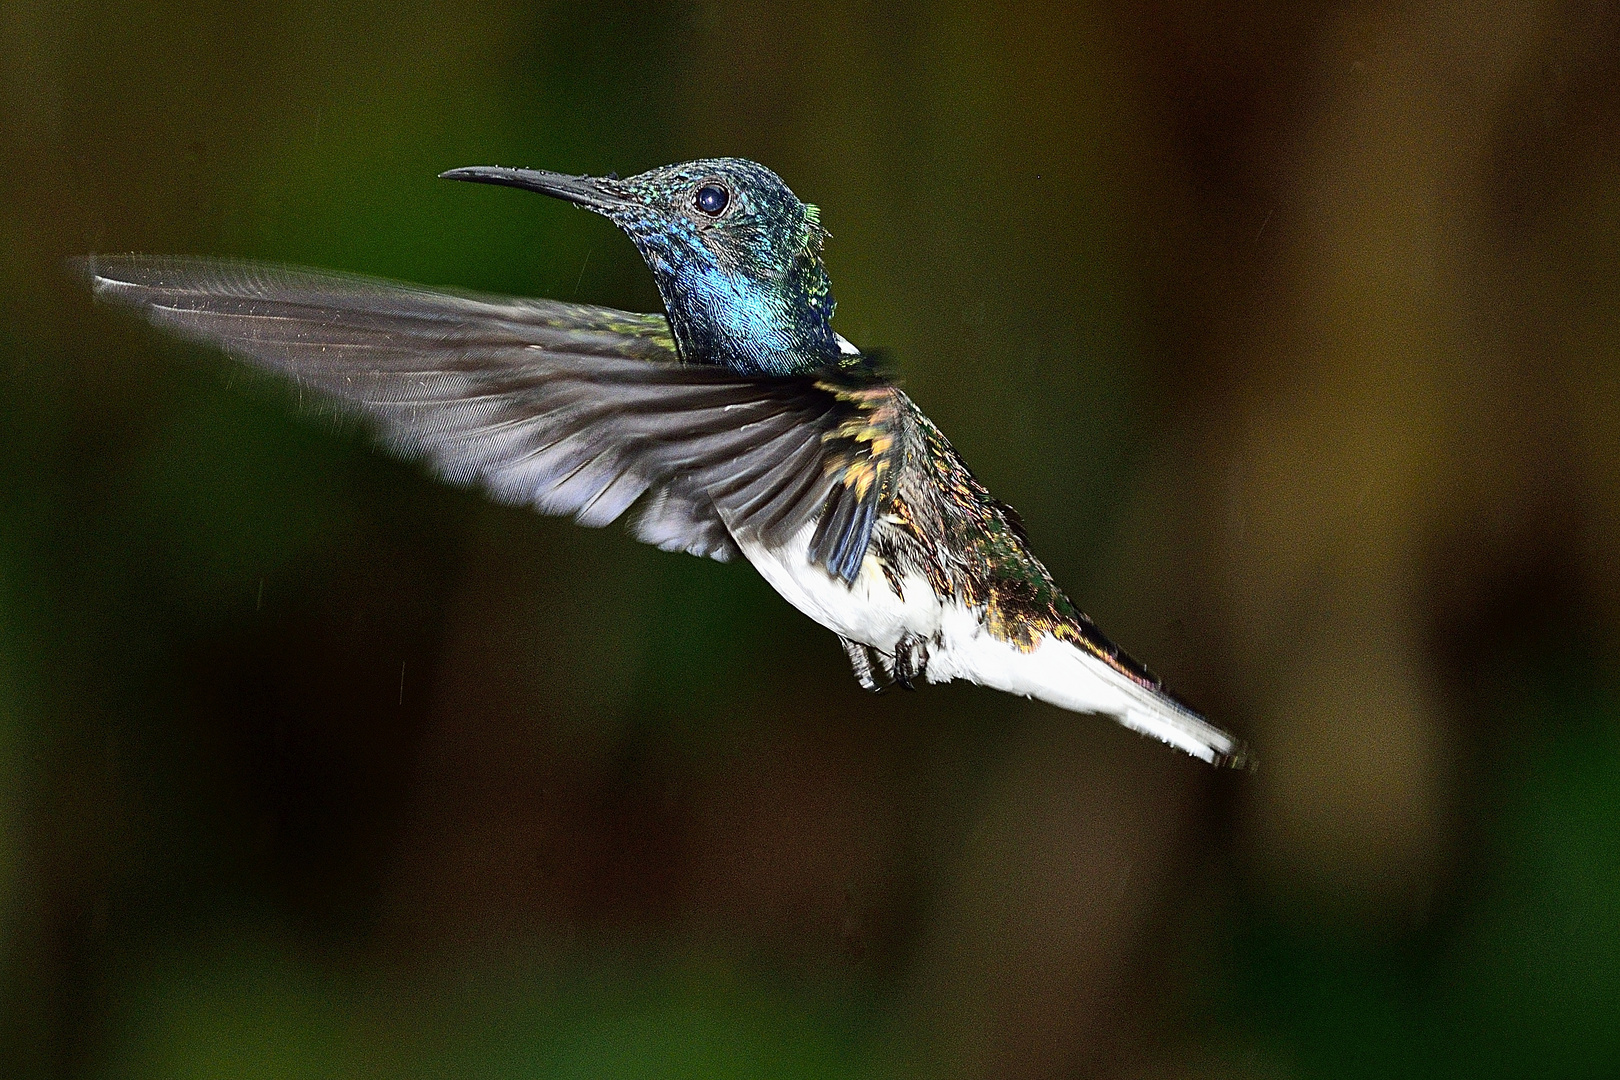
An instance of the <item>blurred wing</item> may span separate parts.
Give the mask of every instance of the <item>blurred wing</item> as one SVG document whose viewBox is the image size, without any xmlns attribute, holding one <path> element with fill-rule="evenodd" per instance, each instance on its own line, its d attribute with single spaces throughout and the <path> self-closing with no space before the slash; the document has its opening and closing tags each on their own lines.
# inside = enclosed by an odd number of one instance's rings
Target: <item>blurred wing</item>
<svg viewBox="0 0 1620 1080">
<path fill-rule="evenodd" d="M 633 532 L 656 546 L 727 560 L 738 552 L 734 536 L 780 543 L 819 515 L 819 561 L 849 581 L 864 554 L 883 485 L 861 479 L 892 471 L 874 461 L 896 450 L 869 434 L 884 386 L 853 391 L 805 377 L 745 377 L 721 368 L 679 364 L 664 317 L 551 301 L 457 294 L 361 277 L 230 261 L 125 256 L 88 258 L 80 264 L 97 297 L 137 307 L 156 325 L 229 352 L 375 419 L 389 447 L 428 460 L 446 480 L 483 485 L 495 498 L 600 527 L 616 519 L 645 495 Z"/>
</svg>

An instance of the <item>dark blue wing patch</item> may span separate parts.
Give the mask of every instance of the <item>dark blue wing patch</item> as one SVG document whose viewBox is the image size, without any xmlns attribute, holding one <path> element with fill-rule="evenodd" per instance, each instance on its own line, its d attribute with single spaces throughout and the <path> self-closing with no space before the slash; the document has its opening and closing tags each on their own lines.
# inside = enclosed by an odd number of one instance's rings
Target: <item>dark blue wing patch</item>
<svg viewBox="0 0 1620 1080">
<path fill-rule="evenodd" d="M 851 584 L 859 574 L 880 509 L 888 503 L 904 450 L 903 413 L 897 388 L 889 384 L 846 385 L 825 380 L 817 386 L 835 396 L 842 410 L 836 424 L 824 436 L 824 473 L 834 481 L 808 550 L 810 562 L 824 566 L 831 574 Z"/>
</svg>

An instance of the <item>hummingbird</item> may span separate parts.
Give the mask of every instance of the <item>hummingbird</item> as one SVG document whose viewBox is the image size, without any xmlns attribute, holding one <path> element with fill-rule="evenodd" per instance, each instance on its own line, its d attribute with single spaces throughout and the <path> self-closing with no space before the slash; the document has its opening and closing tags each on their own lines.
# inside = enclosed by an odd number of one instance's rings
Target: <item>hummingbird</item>
<svg viewBox="0 0 1620 1080">
<path fill-rule="evenodd" d="M 1110 641 L 1066 596 L 1031 550 L 1020 516 L 981 485 L 946 438 L 874 358 L 836 332 L 820 213 L 765 166 L 740 158 L 711 158 L 656 168 L 624 179 L 488 166 L 451 169 L 442 178 L 518 188 L 570 202 L 606 217 L 631 239 L 653 275 L 665 312 L 645 315 L 585 304 L 463 293 L 328 272 L 241 261 L 131 255 L 86 257 L 78 265 L 97 298 L 134 307 L 159 327 L 226 352 L 369 418 L 388 448 L 427 463 L 446 481 L 480 486 L 494 499 L 600 527 L 627 516 L 632 535 L 665 550 L 749 563 L 791 605 L 838 636 L 859 683 L 868 690 L 964 680 L 1119 722 L 1213 764 L 1245 765 L 1243 745 L 1167 692 L 1160 680 Z"/>
</svg>

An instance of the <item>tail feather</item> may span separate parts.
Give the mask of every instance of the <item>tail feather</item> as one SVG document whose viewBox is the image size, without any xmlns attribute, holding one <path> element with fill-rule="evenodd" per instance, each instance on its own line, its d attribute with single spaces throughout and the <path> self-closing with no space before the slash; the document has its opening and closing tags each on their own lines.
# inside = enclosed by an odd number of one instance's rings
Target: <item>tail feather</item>
<svg viewBox="0 0 1620 1080">
<path fill-rule="evenodd" d="M 961 678 L 1004 691 L 1036 698 L 1072 711 L 1105 715 L 1138 732 L 1160 740 L 1212 764 L 1251 769 L 1255 763 L 1244 744 L 1165 693 L 1139 683 L 1099 659 L 1047 634 L 1028 652 L 989 634 L 978 621 L 963 611 L 964 620 L 948 619 L 943 648 L 931 657 L 927 677 L 935 683 Z"/>
</svg>

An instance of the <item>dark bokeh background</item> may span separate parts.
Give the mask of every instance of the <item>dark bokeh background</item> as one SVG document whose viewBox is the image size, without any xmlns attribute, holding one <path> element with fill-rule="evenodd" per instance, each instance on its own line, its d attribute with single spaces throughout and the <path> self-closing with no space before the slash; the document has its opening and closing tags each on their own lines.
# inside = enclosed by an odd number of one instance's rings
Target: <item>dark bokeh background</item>
<svg viewBox="0 0 1620 1080">
<path fill-rule="evenodd" d="M 1490 1077 L 1614 1075 L 1620 1055 L 1620 7 L 1612 2 L 1051 5 L 745 4 L 0 0 L 0 1073 L 8 1077 Z M 249 256 L 654 310 L 658 299 L 631 246 L 602 220 L 538 198 L 435 181 L 440 169 L 482 162 L 619 173 L 713 153 L 757 157 L 824 210 L 843 333 L 893 351 L 905 383 L 994 490 L 1022 510 L 1038 551 L 1100 623 L 1260 752 L 1258 774 L 1222 775 L 1104 722 L 964 686 L 875 698 L 858 692 L 836 645 L 741 566 L 705 563 L 486 503 L 372 451 L 364 428 L 87 301 L 60 261 L 90 250 Z"/>
</svg>

